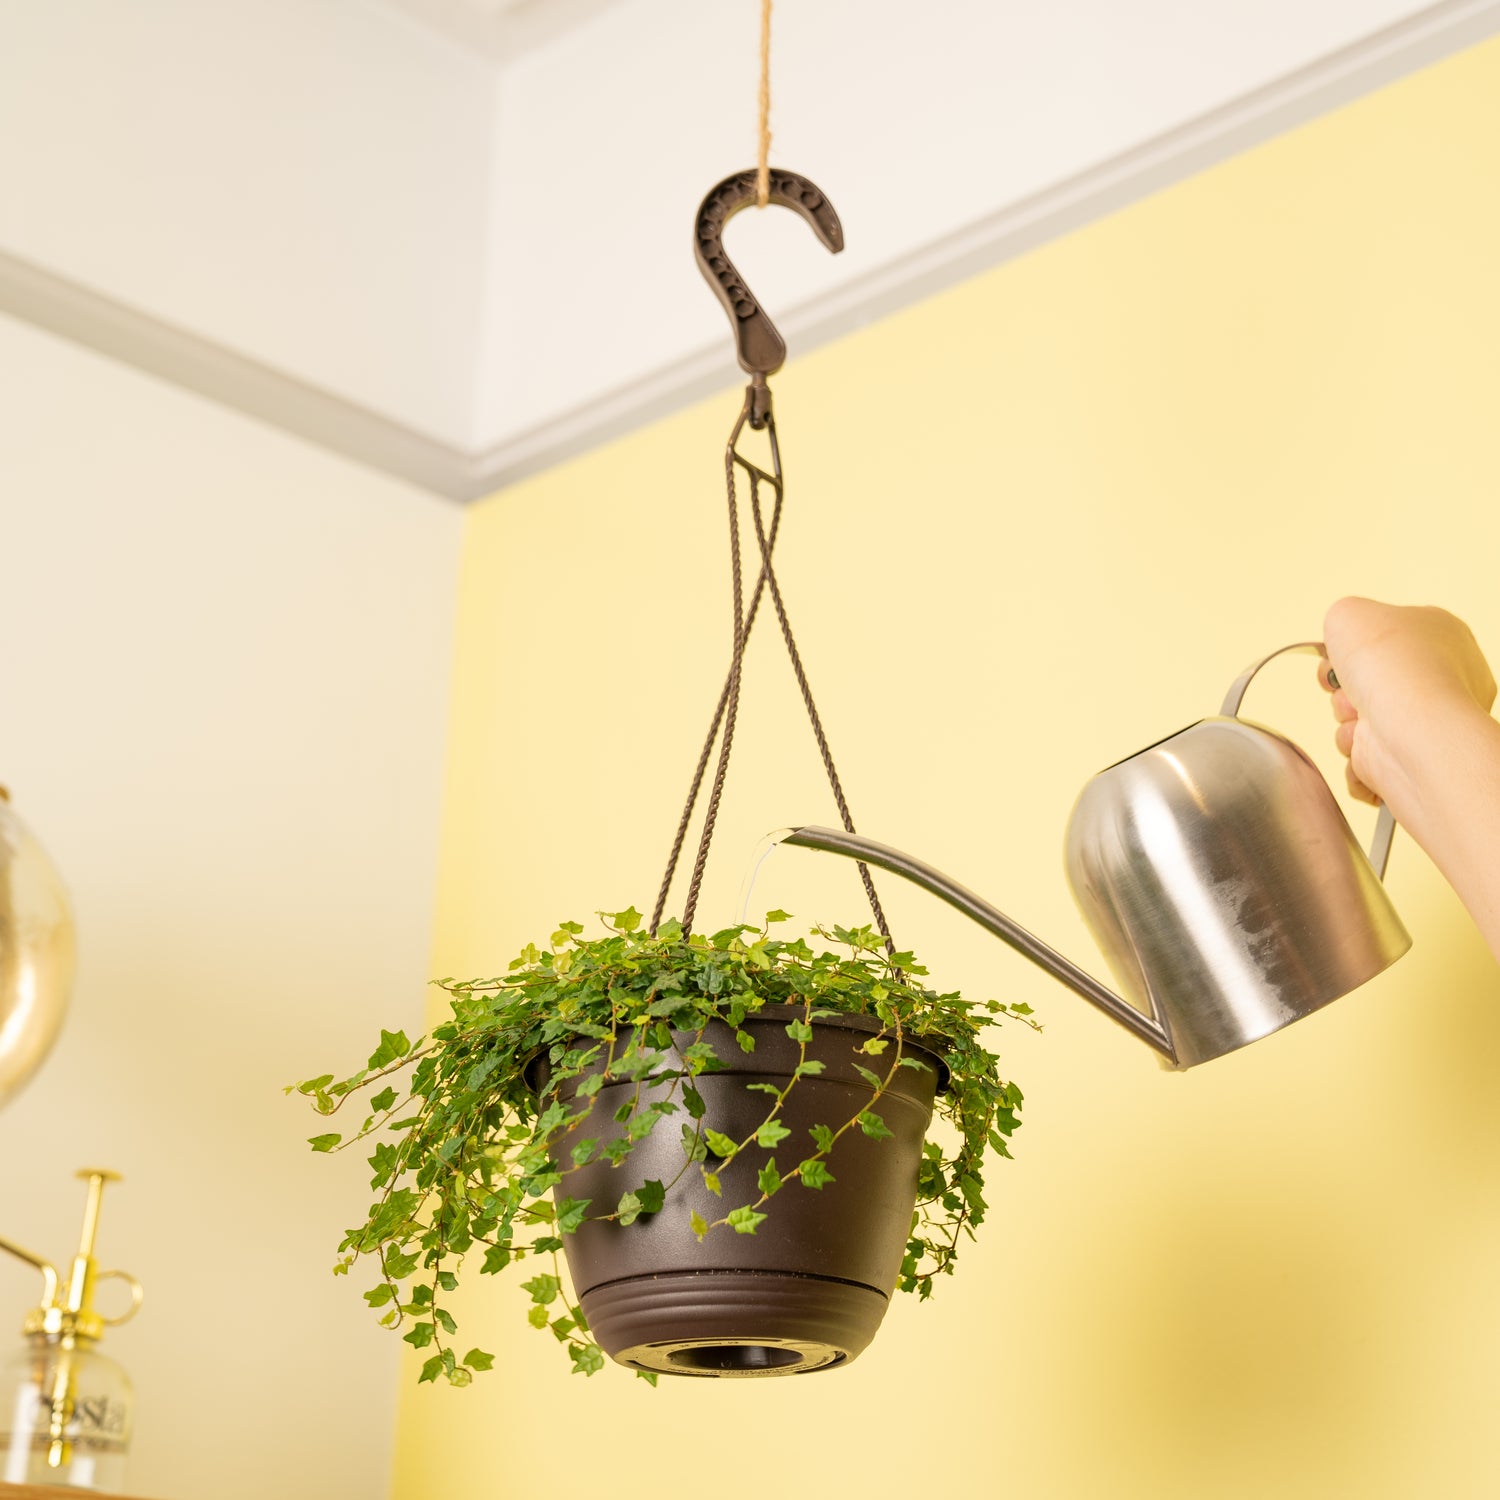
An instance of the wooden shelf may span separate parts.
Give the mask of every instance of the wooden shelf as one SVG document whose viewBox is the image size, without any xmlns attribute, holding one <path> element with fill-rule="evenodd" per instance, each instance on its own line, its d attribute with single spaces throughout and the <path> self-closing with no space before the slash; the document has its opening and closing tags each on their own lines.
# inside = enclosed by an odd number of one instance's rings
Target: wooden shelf
<svg viewBox="0 0 1500 1500">
<path fill-rule="evenodd" d="M 59 1500 L 69 1494 L 94 1496 L 96 1500 L 124 1500 L 124 1497 L 72 1486 L 65 1487 L 24 1485 L 18 1485 L 0 1481 L 0 1500 Z"/>
</svg>

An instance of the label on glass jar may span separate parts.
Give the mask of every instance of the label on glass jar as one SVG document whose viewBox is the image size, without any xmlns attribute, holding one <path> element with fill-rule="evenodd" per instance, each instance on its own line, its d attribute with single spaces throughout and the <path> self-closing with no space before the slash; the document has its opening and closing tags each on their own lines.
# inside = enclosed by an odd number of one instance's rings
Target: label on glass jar
<svg viewBox="0 0 1500 1500">
<path fill-rule="evenodd" d="M 22 1389 L 13 1411 L 10 1433 L 0 1433 L 0 1451 L 4 1457 L 3 1479 L 11 1483 L 46 1483 L 91 1487 L 103 1481 L 103 1470 L 113 1469 L 123 1461 L 129 1438 L 129 1405 L 101 1394 L 77 1399 L 62 1434 L 62 1452 L 52 1454 L 53 1402 L 48 1392 L 32 1387 Z"/>
</svg>

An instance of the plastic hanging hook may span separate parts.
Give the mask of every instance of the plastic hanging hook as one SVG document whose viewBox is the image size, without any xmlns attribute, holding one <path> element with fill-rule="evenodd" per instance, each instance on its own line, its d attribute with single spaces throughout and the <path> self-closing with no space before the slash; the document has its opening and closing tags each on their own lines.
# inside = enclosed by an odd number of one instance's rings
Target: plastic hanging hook
<svg viewBox="0 0 1500 1500">
<path fill-rule="evenodd" d="M 698 211 L 695 232 L 695 254 L 700 270 L 728 312 L 734 327 L 739 365 L 752 376 L 750 391 L 751 426 L 762 428 L 771 409 L 767 378 L 781 368 L 787 353 L 785 342 L 724 251 L 722 238 L 725 225 L 735 214 L 757 202 L 757 171 L 752 169 L 728 176 L 708 193 Z M 836 254 L 843 249 L 843 231 L 836 212 L 826 196 L 812 182 L 796 173 L 773 168 L 770 172 L 770 202 L 792 209 L 808 222 L 825 248 Z"/>
</svg>

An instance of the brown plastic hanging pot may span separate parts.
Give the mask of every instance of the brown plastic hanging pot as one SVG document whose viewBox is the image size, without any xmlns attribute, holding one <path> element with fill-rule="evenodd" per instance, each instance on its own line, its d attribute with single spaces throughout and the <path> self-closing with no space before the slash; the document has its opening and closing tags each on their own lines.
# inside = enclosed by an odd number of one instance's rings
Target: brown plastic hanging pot
<svg viewBox="0 0 1500 1500">
<path fill-rule="evenodd" d="M 946 1070 L 939 1057 L 907 1040 L 901 1052 L 926 1066 L 896 1068 L 877 1108 L 893 1138 L 871 1140 L 856 1127 L 839 1138 L 826 1161 L 834 1179 L 817 1191 L 789 1181 L 763 1207 L 767 1217 L 751 1235 L 720 1225 L 699 1241 L 689 1225 L 693 1210 L 709 1221 L 759 1198 L 758 1171 L 774 1156 L 784 1174 L 815 1151 L 810 1126 L 838 1127 L 869 1107 L 873 1089 L 855 1068 L 873 1061 L 858 1049 L 881 1025 L 867 1016 L 843 1015 L 815 1021 L 805 1057 L 824 1063 L 822 1074 L 801 1076 L 785 1097 L 779 1118 L 791 1132 L 778 1151 L 746 1146 L 720 1171 L 722 1198 L 711 1194 L 696 1167 L 684 1172 L 683 1114 L 664 1117 L 618 1168 L 599 1158 L 569 1174 L 559 1194 L 608 1207 L 649 1179 L 670 1184 L 663 1208 L 628 1225 L 591 1218 L 563 1239 L 570 1275 L 593 1336 L 612 1359 L 629 1367 L 669 1374 L 717 1377 L 799 1374 L 849 1363 L 871 1342 L 885 1313 L 909 1238 L 923 1142 Z M 711 1021 L 703 1035 L 724 1068 L 693 1079 L 706 1107 L 703 1125 L 742 1141 L 766 1118 L 769 1096 L 746 1087 L 757 1082 L 784 1088 L 803 1056 L 785 1026 L 805 1016 L 801 1006 L 772 1005 L 746 1018 L 741 1028 L 756 1040 L 754 1052 L 742 1052 L 729 1025 Z M 595 1138 L 603 1145 L 625 1133 L 614 1112 L 635 1098 L 637 1084 L 624 1080 L 601 1087 L 589 1116 L 556 1141 L 556 1157 L 566 1162 L 578 1139 Z M 642 1086 L 638 1108 L 670 1095 L 675 1081 L 663 1076 Z M 567 1080 L 560 1097 L 570 1104 L 583 1077 Z M 877 1059 L 881 1071 L 890 1067 L 894 1048 Z M 545 1089 L 545 1063 L 533 1081 Z M 686 1047 L 696 1034 L 682 1033 L 677 1042 Z"/>
</svg>

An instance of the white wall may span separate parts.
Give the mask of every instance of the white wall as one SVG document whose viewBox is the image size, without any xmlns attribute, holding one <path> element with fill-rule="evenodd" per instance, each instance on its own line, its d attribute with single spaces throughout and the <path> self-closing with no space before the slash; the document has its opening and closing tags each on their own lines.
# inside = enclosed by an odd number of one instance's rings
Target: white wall
<svg viewBox="0 0 1500 1500">
<path fill-rule="evenodd" d="M 493 65 L 398 11 L 356 0 L 0 0 L 0 249 L 450 442 L 468 441 L 488 205 L 484 193 L 496 78 Z"/>
<path fill-rule="evenodd" d="M 367 1200 L 364 1162 L 312 1156 L 304 1140 L 326 1126 L 280 1088 L 295 1078 L 360 1066 L 381 1026 L 419 1030 L 426 986 L 460 511 L 24 326 L 0 320 L 0 778 L 63 872 L 75 899 L 81 963 L 73 1011 L 51 1061 L 0 1117 L 0 1232 L 55 1260 L 72 1254 L 83 1199 L 73 1169 L 104 1164 L 126 1175 L 106 1196 L 99 1255 L 139 1276 L 148 1296 L 141 1316 L 105 1341 L 139 1386 L 138 1430 L 130 1490 L 171 1500 L 374 1500 L 387 1492 L 400 1341 L 376 1328 L 350 1282 L 331 1278 L 334 1244 Z M 7 1354 L 41 1285 L 33 1271 L 0 1256 L 0 1354 Z"/>
</svg>

